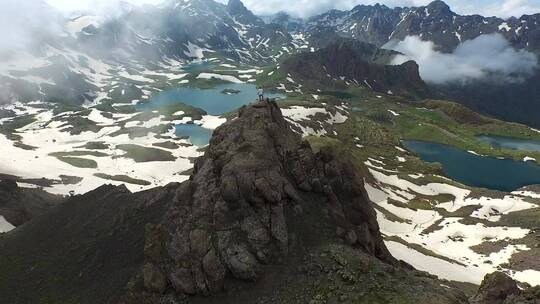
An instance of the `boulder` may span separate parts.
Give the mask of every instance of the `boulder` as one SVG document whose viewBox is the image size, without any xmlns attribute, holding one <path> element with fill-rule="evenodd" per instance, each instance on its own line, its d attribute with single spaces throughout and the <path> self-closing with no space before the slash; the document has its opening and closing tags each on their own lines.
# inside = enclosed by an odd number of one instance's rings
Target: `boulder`
<svg viewBox="0 0 540 304">
<path fill-rule="evenodd" d="M 490 274 L 486 275 L 476 295 L 472 298 L 471 302 L 475 304 L 500 304 L 505 303 L 505 300 L 511 296 L 519 293 L 520 291 L 516 282 L 511 278 L 507 275 L 501 272 L 497 272 Z"/>
</svg>

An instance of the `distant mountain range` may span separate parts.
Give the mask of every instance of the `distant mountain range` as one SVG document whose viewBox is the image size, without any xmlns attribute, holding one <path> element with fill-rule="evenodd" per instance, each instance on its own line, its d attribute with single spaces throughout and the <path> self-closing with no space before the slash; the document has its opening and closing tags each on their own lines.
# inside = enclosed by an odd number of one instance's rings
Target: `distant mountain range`
<svg viewBox="0 0 540 304">
<path fill-rule="evenodd" d="M 409 36 L 417 36 L 426 41 L 433 41 L 438 52 L 449 53 L 453 51 L 462 43 L 486 34 L 499 33 L 517 49 L 526 50 L 540 56 L 540 14 L 526 15 L 519 18 L 512 17 L 507 20 L 495 17 L 485 17 L 478 15 L 464 16 L 454 13 L 444 1 L 435 1 L 426 6 L 406 8 L 397 7 L 393 8 L 378 4 L 370 6 L 360 4 L 349 11 L 341 11 L 335 10 L 303 20 L 296 19 L 281 13 L 265 19 L 299 33 L 303 33 L 307 40 L 314 46 L 324 46 L 336 36 L 359 40 L 381 47 L 393 40 L 402 40 Z M 537 114 L 540 110 L 540 89 L 538 85 L 540 78 L 540 69 L 536 68 L 532 76 L 520 82 L 499 82 L 488 79 L 462 83 L 450 83 L 442 85 L 431 85 L 438 97 L 456 100 L 478 111 L 502 118 L 506 120 L 522 122 L 536 127 L 540 127 L 540 119 Z"/>
<path fill-rule="evenodd" d="M 186 1 L 168 1 L 160 6 L 126 7 L 119 17 L 106 19 L 99 16 L 81 15 L 71 19 L 58 21 L 64 30 L 60 35 L 39 40 L 39 44 L 1 57 L 6 62 L 0 62 L 0 91 L 10 93 L 0 95 L 0 104 L 14 100 L 29 101 L 40 99 L 47 101 L 75 104 L 99 100 L 100 93 L 107 93 L 103 88 L 110 83 L 136 83 L 142 78 L 136 76 L 145 71 L 162 72 L 178 71 L 180 66 L 195 60 L 199 60 L 210 54 L 231 59 L 238 62 L 274 62 L 283 54 L 285 49 L 295 49 L 298 45 L 286 30 L 278 25 L 268 24 L 245 8 L 240 1 L 230 1 L 227 6 L 211 0 L 190 0 Z M 46 10 L 55 10 L 43 3 Z"/>
<path fill-rule="evenodd" d="M 347 38 L 383 47 L 392 40 L 402 40 L 409 36 L 417 36 L 426 41 L 432 41 L 439 52 L 450 53 L 462 43 L 486 34 L 499 33 L 516 48 L 540 55 L 540 14 L 530 15 L 505 20 L 497 17 L 463 16 L 456 14 L 442 1 L 435 1 L 426 6 L 406 8 L 391 8 L 378 4 L 369 6 L 359 5 L 348 11 L 334 10 L 303 20 L 281 13 L 271 16 L 258 17 L 246 8 L 240 0 L 230 0 L 227 5 L 210 0 L 171 0 L 157 6 L 147 5 L 143 7 L 127 6 L 119 17 L 108 20 L 98 16 L 81 15 L 63 22 L 64 33 L 58 37 L 42 39 L 37 47 L 10 55 L 6 64 L 0 63 L 1 94 L 0 104 L 15 100 L 29 101 L 38 99 L 71 104 L 98 101 L 108 97 L 106 84 L 119 83 L 136 91 L 144 90 L 137 81 L 139 74 L 148 71 L 159 73 L 177 71 L 179 66 L 194 60 L 206 59 L 210 56 L 259 66 L 274 64 L 295 53 L 312 52 L 327 46 L 336 39 Z M 431 86 L 435 97 L 454 99 L 476 110 L 506 119 L 540 126 L 540 119 L 537 114 L 540 109 L 540 91 L 537 87 L 540 73 L 537 68 L 532 76 L 519 83 L 502 83 L 489 80 Z"/>
<path fill-rule="evenodd" d="M 461 42 L 473 39 L 483 34 L 500 33 L 517 48 L 529 50 L 540 54 L 540 14 L 530 15 L 525 15 L 519 18 L 511 18 L 507 20 L 495 17 L 485 17 L 478 15 L 462 16 L 453 12 L 445 2 L 437 0 L 426 6 L 416 7 L 400 7 L 390 8 L 382 4 L 370 5 L 359 5 L 348 11 L 332 10 L 326 13 L 303 20 L 296 19 L 281 13 L 266 19 L 294 30 L 312 35 L 322 31 L 331 30 L 339 35 L 371 43 L 381 47 L 391 40 L 401 40 L 410 35 L 420 36 L 424 40 L 433 41 L 441 51 L 449 52 L 455 49 Z M 291 23 L 296 25 L 291 28 Z"/>
</svg>

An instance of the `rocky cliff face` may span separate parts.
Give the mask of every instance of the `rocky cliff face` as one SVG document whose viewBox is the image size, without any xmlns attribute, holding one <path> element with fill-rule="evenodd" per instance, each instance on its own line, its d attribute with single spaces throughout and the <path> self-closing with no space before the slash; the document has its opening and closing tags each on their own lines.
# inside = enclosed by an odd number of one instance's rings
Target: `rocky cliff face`
<svg viewBox="0 0 540 304">
<path fill-rule="evenodd" d="M 351 40 L 337 40 L 336 42 L 324 48 L 312 53 L 302 53 L 285 60 L 282 65 L 286 72 L 292 75 L 294 79 L 298 79 L 305 83 L 309 83 L 313 86 L 326 87 L 334 87 L 338 89 L 345 89 L 353 85 L 367 87 L 375 91 L 416 98 L 429 96 L 429 90 L 426 84 L 420 77 L 418 65 L 414 62 L 410 61 L 398 66 L 384 64 L 396 53 L 391 51 L 379 49 L 373 45 Z"/>
<path fill-rule="evenodd" d="M 328 217 L 316 219 L 328 222 L 338 236 L 348 244 L 375 256 L 388 263 L 396 262 L 385 247 L 380 234 L 374 211 L 370 205 L 360 177 L 350 164 L 333 158 L 328 151 L 314 154 L 309 145 L 291 130 L 276 104 L 258 104 L 241 109 L 238 118 L 217 129 L 205 156 L 197 161 L 194 174 L 190 180 L 178 188 L 173 205 L 167 212 L 162 224 L 148 227 L 145 252 L 144 281 L 146 289 L 160 293 L 170 286 L 178 293 L 189 294 L 206 294 L 220 292 L 228 279 L 253 281 L 259 278 L 265 265 L 278 263 L 298 248 L 303 241 L 297 237 L 302 234 L 317 233 L 299 225 L 306 209 L 322 208 Z"/>
</svg>

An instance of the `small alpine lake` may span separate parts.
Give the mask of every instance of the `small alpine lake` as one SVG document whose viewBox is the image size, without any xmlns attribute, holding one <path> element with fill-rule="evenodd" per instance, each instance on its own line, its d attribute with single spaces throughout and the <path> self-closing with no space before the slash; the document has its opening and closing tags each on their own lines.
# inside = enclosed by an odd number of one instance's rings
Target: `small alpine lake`
<svg viewBox="0 0 540 304">
<path fill-rule="evenodd" d="M 208 145 L 213 133 L 213 130 L 204 128 L 201 126 L 194 124 L 179 124 L 175 126 L 175 133 L 178 137 L 182 137 L 187 136 L 189 137 L 191 143 L 196 146 L 201 147 Z"/>
<path fill-rule="evenodd" d="M 137 106 L 139 110 L 149 110 L 158 109 L 174 103 L 181 103 L 205 110 L 209 115 L 219 116 L 237 109 L 242 106 L 257 101 L 257 88 L 254 84 L 240 83 L 226 83 L 217 85 L 209 89 L 203 89 L 192 87 L 181 87 L 160 92 L 153 96 L 148 102 L 142 103 Z M 207 129 L 195 124 L 179 124 L 175 126 L 175 134 L 180 137 L 188 136 L 192 144 L 201 147 L 208 144 L 214 130 Z M 265 97 L 276 98 L 283 98 L 283 95 L 270 93 Z"/>
<path fill-rule="evenodd" d="M 512 191 L 528 185 L 540 184 L 540 166 L 533 162 L 527 162 L 476 155 L 469 152 L 458 149 L 451 146 L 437 143 L 417 141 L 403 141 L 404 146 L 408 149 L 418 154 L 423 161 L 430 162 L 437 162 L 442 164 L 443 169 L 447 176 L 459 182 L 469 186 L 484 188 L 502 191 Z"/>
<path fill-rule="evenodd" d="M 138 106 L 143 109 L 156 109 L 174 103 L 181 103 L 205 110 L 208 114 L 218 116 L 235 110 L 244 105 L 257 101 L 257 88 L 254 84 L 240 83 L 227 83 L 218 85 L 209 89 L 203 89 L 192 87 L 181 87 L 160 92 L 153 96 L 149 101 Z M 283 98 L 283 95 L 270 93 L 265 97 L 276 98 Z"/>
</svg>

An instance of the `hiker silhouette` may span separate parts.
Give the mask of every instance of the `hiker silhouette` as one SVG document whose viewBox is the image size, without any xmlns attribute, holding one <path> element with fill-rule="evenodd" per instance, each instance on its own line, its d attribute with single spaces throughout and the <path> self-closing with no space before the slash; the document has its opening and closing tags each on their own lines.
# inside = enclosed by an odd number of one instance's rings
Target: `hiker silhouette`
<svg viewBox="0 0 540 304">
<path fill-rule="evenodd" d="M 264 90 L 261 88 L 260 88 L 257 90 L 257 94 L 260 102 L 264 101 Z"/>
</svg>

